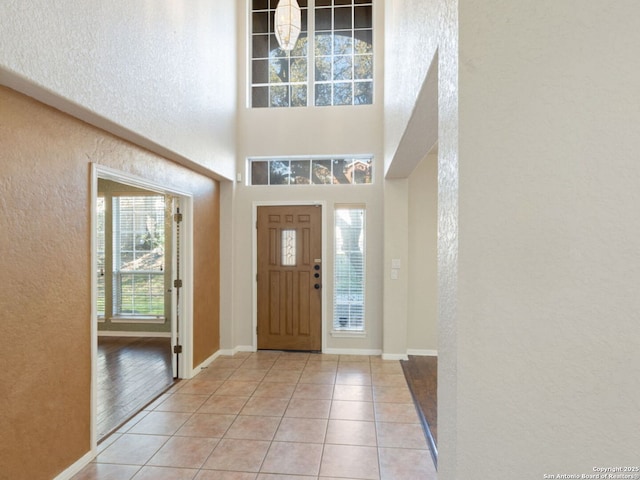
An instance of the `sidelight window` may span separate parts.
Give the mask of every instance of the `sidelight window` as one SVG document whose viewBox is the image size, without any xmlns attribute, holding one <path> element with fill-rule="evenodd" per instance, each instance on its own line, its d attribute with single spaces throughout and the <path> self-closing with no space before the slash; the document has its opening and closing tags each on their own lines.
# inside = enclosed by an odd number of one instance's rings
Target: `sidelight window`
<svg viewBox="0 0 640 480">
<path fill-rule="evenodd" d="M 365 211 L 362 207 L 337 207 L 335 211 L 334 262 L 334 299 L 333 326 L 334 330 L 359 332 L 364 331 L 365 293 Z"/>
</svg>

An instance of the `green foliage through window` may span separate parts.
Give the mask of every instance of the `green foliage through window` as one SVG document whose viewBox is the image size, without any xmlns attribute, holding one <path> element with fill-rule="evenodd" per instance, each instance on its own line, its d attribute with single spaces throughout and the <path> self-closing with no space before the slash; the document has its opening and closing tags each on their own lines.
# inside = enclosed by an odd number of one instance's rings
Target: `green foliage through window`
<svg viewBox="0 0 640 480">
<path fill-rule="evenodd" d="M 250 185 L 339 185 L 368 184 L 372 183 L 372 157 L 308 159 L 301 158 L 287 159 L 250 159 Z"/>
<path fill-rule="evenodd" d="M 295 48 L 288 54 L 279 47 L 274 32 L 274 14 L 278 0 L 253 0 L 251 10 L 251 106 L 255 108 L 264 107 L 297 107 L 312 104 L 318 106 L 372 104 L 373 97 L 373 1 L 359 0 L 299 0 L 302 20 L 302 29 Z"/>
<path fill-rule="evenodd" d="M 113 290 L 114 314 L 121 316 L 164 316 L 164 278 L 165 210 L 165 198 L 161 196 L 122 196 L 113 198 Z"/>
</svg>

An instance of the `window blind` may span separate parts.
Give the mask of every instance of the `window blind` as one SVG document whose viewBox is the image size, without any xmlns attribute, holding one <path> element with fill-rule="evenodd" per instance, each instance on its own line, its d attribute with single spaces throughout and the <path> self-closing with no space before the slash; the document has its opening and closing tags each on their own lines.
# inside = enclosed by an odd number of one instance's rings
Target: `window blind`
<svg viewBox="0 0 640 480">
<path fill-rule="evenodd" d="M 349 207 L 335 209 L 334 282 L 334 307 L 333 326 L 335 330 L 364 331 L 365 273 L 365 209 Z"/>
<path fill-rule="evenodd" d="M 97 315 L 100 317 L 104 317 L 105 313 L 105 257 L 106 253 L 105 248 L 105 197 L 98 197 L 96 206 L 97 208 L 96 214 L 97 226 L 96 230 L 97 273 Z"/>
<path fill-rule="evenodd" d="M 120 316 L 164 316 L 164 278 L 165 202 L 163 196 L 122 196 L 113 198 L 113 292 L 114 314 Z"/>
</svg>

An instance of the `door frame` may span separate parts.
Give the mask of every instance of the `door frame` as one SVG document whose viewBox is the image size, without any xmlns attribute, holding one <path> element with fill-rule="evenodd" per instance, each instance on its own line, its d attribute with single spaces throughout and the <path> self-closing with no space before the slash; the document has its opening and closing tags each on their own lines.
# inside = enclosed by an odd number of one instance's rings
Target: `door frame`
<svg viewBox="0 0 640 480">
<path fill-rule="evenodd" d="M 171 195 L 178 198 L 183 216 L 182 226 L 180 230 L 181 259 L 180 264 L 180 278 L 184 281 L 178 304 L 176 301 L 176 290 L 172 288 L 172 305 L 171 318 L 172 344 L 177 334 L 183 347 L 181 360 L 177 374 L 178 378 L 191 378 L 193 374 L 193 340 L 192 336 L 193 326 L 193 198 L 191 193 L 183 191 L 121 171 L 91 162 L 91 190 L 90 207 L 91 229 L 91 315 L 90 319 L 91 331 L 91 407 L 90 436 L 92 453 L 97 453 L 97 361 L 98 347 L 97 304 L 97 279 L 95 274 L 97 267 L 97 237 L 96 233 L 97 217 L 96 211 L 98 192 L 98 179 L 109 180 L 158 193 Z M 177 310 L 181 311 L 179 331 L 175 332 Z M 175 229 L 174 227 L 172 246 L 172 261 L 175 261 Z M 172 354 L 172 365 L 176 356 Z"/>
<path fill-rule="evenodd" d="M 311 206 L 316 205 L 320 206 L 322 210 L 321 215 L 321 252 L 323 279 L 321 293 L 321 348 L 323 353 L 326 349 L 326 341 L 327 295 L 325 285 L 326 285 L 327 261 L 327 201 L 315 200 L 317 201 L 254 201 L 252 209 L 252 224 L 253 228 L 252 241 L 252 336 L 253 342 L 252 347 L 253 351 L 257 351 L 258 343 L 257 326 L 258 328 L 258 315 L 257 310 L 258 298 L 257 277 L 258 271 L 257 250 L 258 242 L 257 233 L 258 207 L 267 206 Z"/>
</svg>

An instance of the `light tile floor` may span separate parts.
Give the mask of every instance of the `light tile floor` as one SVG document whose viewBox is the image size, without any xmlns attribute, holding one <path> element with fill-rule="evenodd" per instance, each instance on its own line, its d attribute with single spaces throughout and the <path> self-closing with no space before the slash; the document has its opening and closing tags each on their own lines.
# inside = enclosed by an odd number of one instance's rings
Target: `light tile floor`
<svg viewBox="0 0 640 480">
<path fill-rule="evenodd" d="M 383 361 L 380 357 L 272 352 L 261 351 L 220 357 L 193 379 L 180 382 L 99 445 L 99 453 L 95 460 L 75 476 L 74 480 L 166 480 L 430 480 L 438 478 L 399 361 Z"/>
</svg>

